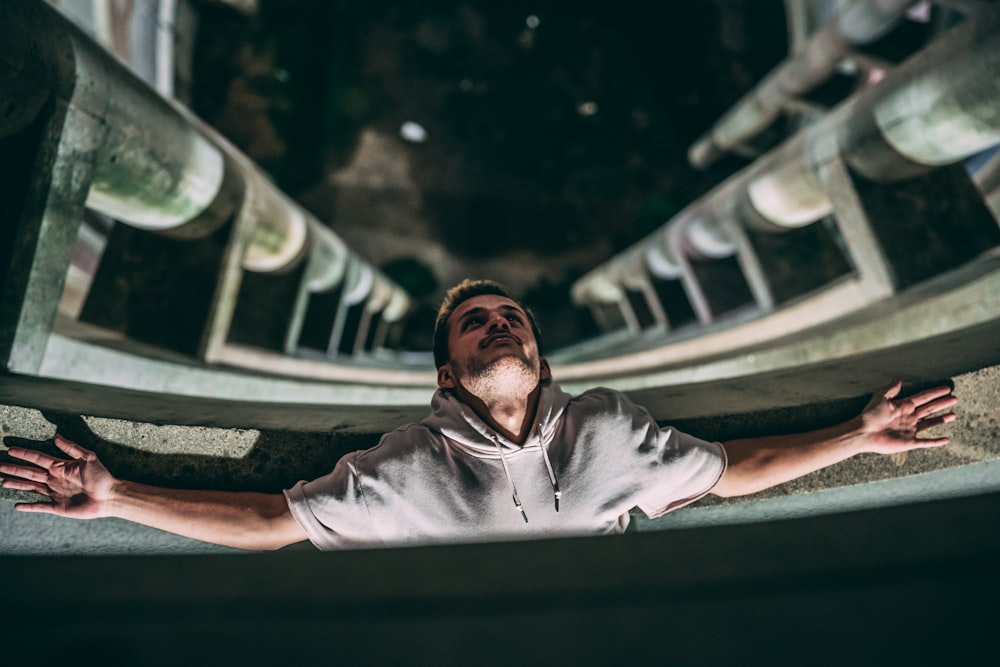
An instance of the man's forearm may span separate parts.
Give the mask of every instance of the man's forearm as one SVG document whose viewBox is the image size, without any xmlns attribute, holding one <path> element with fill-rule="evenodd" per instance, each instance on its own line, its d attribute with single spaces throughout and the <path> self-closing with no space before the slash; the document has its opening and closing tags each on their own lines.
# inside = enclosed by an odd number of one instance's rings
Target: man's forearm
<svg viewBox="0 0 1000 667">
<path fill-rule="evenodd" d="M 908 397 L 898 397 L 902 383 L 897 381 L 881 392 L 875 394 L 858 417 L 828 428 L 801 434 L 734 440 L 724 444 L 730 464 L 712 493 L 721 496 L 733 496 L 750 494 L 824 468 L 863 452 L 890 454 L 919 448 L 944 446 L 949 442 L 948 436 L 922 437 L 924 431 L 953 421 L 956 415 L 948 410 L 958 403 L 949 384 L 927 389 Z"/>
<path fill-rule="evenodd" d="M 222 545 L 246 549 L 263 550 L 275 549 L 305 539 L 305 534 L 290 513 L 283 495 L 242 492 L 197 491 L 160 488 L 126 481 L 120 481 L 115 484 L 113 493 L 106 503 L 106 514 L 190 538 Z"/>
<path fill-rule="evenodd" d="M 726 497 L 751 494 L 794 479 L 847 459 L 865 450 L 866 440 L 860 417 L 822 430 L 798 434 L 733 440 L 723 443 L 728 459 L 727 471 L 713 490 L 713 494 Z"/>
<path fill-rule="evenodd" d="M 0 463 L 3 487 L 38 494 L 48 500 L 18 503 L 15 507 L 18 511 L 47 513 L 77 519 L 116 517 L 195 539 L 244 549 L 275 549 L 306 538 L 305 532 L 292 516 L 283 495 L 275 494 L 178 490 L 149 486 L 115 478 L 93 452 L 57 434 L 53 442 L 70 458 L 62 459 L 36 450 L 14 447 L 7 450 L 14 463 Z"/>
</svg>

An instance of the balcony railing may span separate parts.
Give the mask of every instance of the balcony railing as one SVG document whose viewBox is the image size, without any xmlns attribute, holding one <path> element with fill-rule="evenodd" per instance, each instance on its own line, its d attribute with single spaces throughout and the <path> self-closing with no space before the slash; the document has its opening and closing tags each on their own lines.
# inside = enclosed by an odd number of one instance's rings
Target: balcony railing
<svg viewBox="0 0 1000 667">
<path fill-rule="evenodd" d="M 573 300 L 591 310 L 605 335 L 561 353 L 560 360 L 573 361 L 561 377 L 597 379 L 640 390 L 787 371 L 798 364 L 827 362 L 851 347 L 859 355 L 963 330 L 970 331 L 1000 317 L 993 298 L 1000 231 L 997 224 L 996 159 L 986 159 L 1000 141 L 1000 13 L 996 6 L 982 6 L 957 26 L 937 36 L 900 66 L 885 71 L 829 112 L 815 115 L 801 130 L 696 201 L 653 233 L 581 278 L 573 287 Z M 854 52 L 824 49 L 820 65 L 807 55 L 842 31 L 860 9 L 894 6 L 869 32 L 873 36 L 897 19 L 908 3 L 852 3 L 833 19 L 719 123 L 726 127 L 763 99 L 785 99 L 798 90 L 774 83 L 810 66 L 819 68 L 803 79 L 813 83 Z M 820 352 L 826 342 L 843 335 L 845 348 Z M 989 345 L 981 362 L 996 363 L 1000 349 Z M 943 375 L 969 370 L 944 364 L 936 370 Z M 920 321 L 913 311 L 892 324 L 896 313 L 923 308 Z M 957 299 L 936 301 L 944 290 Z M 745 125 L 747 138 L 761 124 Z M 707 155 L 696 143 L 691 155 Z M 974 156 L 981 167 L 962 163 Z"/>
<path fill-rule="evenodd" d="M 80 411 L 92 400 L 123 416 L 147 417 L 155 400 L 168 396 L 185 423 L 342 423 L 381 431 L 386 421 L 422 416 L 434 379 L 428 355 L 401 354 L 394 343 L 414 304 L 406 293 L 341 241 L 335 231 L 285 196 L 255 164 L 182 106 L 163 97 L 43 1 L 0 6 L 0 213 L 0 359 L 23 400 L 45 393 L 45 401 Z M 550 354 L 557 378 L 572 390 L 602 383 L 630 391 L 656 415 L 693 416 L 711 414 L 698 388 L 709 389 L 716 402 L 741 397 L 741 410 L 857 395 L 890 373 L 920 382 L 998 363 L 1000 296 L 997 160 L 983 157 L 1000 141 L 1000 10 L 986 4 L 895 69 L 866 60 L 865 86 L 827 114 L 810 107 L 809 124 L 645 238 L 577 281 L 572 298 L 592 311 L 605 335 Z M 747 99 L 781 97 L 783 108 L 849 58 L 861 62 L 853 46 L 879 36 L 897 22 L 907 3 L 853 2 L 818 30 Z M 747 387 L 763 375 L 809 373 L 822 366 L 830 371 L 822 391 L 803 393 L 794 384 L 757 402 Z M 920 355 L 913 347 L 941 338 L 967 343 L 959 353 Z M 962 161 L 980 155 L 973 178 Z M 227 419 L 224 408 L 234 405 L 244 412 Z M 850 368 L 832 369 L 847 358 L 857 361 Z M 874 355 L 885 363 L 866 370 Z"/>
</svg>

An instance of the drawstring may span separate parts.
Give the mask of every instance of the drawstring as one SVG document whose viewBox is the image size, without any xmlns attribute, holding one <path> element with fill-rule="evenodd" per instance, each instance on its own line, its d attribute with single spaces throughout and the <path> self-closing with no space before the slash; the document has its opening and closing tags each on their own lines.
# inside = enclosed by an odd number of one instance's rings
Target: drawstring
<svg viewBox="0 0 1000 667">
<path fill-rule="evenodd" d="M 541 424 L 538 424 L 536 429 L 544 461 L 553 491 L 555 511 L 559 513 L 559 507 L 561 496 L 561 492 L 555 472 L 548 454 L 547 448 L 541 434 Z M 516 508 L 521 514 L 525 522 L 528 523 L 528 518 L 519 498 L 515 484 L 510 472 L 508 464 L 501 445 L 497 436 L 493 434 L 492 438 L 498 452 L 504 471 L 512 490 L 513 500 Z"/>
<path fill-rule="evenodd" d="M 554 499 L 555 511 L 559 513 L 559 505 L 561 493 L 557 479 L 547 451 L 547 448 L 541 433 L 541 424 L 539 423 L 536 429 L 545 463 L 553 491 Z"/>
<path fill-rule="evenodd" d="M 508 465 L 501 445 L 496 435 L 493 435 L 493 440 L 498 450 L 504 471 L 512 489 L 513 499 L 515 506 L 522 516 L 525 522 L 528 523 L 528 518 L 519 499 L 516 486 L 510 473 Z"/>
</svg>

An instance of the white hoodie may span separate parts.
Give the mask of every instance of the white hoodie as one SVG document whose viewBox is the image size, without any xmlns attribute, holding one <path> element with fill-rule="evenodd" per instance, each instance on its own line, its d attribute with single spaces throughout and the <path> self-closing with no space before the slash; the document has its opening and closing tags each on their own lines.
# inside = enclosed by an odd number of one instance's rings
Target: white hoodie
<svg viewBox="0 0 1000 667">
<path fill-rule="evenodd" d="M 541 390 L 535 426 L 521 446 L 494 431 L 449 391 L 438 390 L 432 400 L 432 414 L 418 424 L 410 424 L 384 435 L 376 447 L 344 456 L 331 473 L 310 482 L 300 482 L 285 492 L 289 508 L 318 549 L 446 542 L 462 542 L 624 532 L 633 506 L 654 517 L 691 502 L 708 493 L 726 469 L 724 448 L 656 424 L 648 412 L 617 391 L 599 387 L 572 398 L 553 383 L 546 383 Z"/>
</svg>

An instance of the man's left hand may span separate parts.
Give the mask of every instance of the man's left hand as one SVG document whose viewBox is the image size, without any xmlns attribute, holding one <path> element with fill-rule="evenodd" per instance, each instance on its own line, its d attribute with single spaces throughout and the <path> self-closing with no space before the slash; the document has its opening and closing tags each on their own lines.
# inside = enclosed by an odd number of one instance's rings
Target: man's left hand
<svg viewBox="0 0 1000 667">
<path fill-rule="evenodd" d="M 908 397 L 898 398 L 902 385 L 902 381 L 897 381 L 885 390 L 875 394 L 861 415 L 862 428 L 868 439 L 866 451 L 884 454 L 890 454 L 918 448 L 945 446 L 949 441 L 949 437 L 926 438 L 918 437 L 921 433 L 934 427 L 954 421 L 956 414 L 948 410 L 959 402 L 949 386 L 941 386 L 925 390 Z"/>
</svg>

